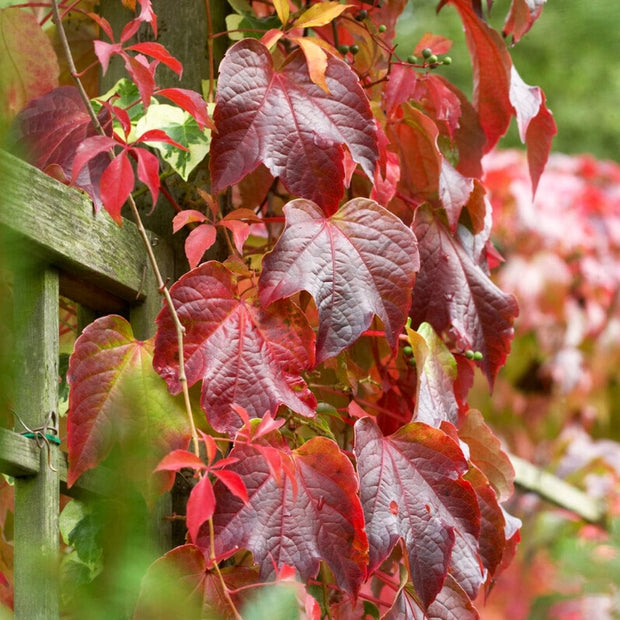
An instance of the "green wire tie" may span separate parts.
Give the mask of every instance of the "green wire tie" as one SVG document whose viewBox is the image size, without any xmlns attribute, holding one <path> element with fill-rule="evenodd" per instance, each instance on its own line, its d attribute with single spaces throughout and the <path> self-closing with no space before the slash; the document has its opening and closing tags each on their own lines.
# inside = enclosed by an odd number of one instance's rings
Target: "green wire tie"
<svg viewBox="0 0 620 620">
<path fill-rule="evenodd" d="M 56 444 L 56 445 L 60 445 L 61 443 L 61 439 L 54 435 L 45 433 L 44 437 L 49 441 Z M 22 436 L 33 439 L 35 438 L 35 433 L 29 432 L 24 432 L 26 433 L 22 433 Z M 41 433 L 37 433 L 38 436 Z"/>
</svg>

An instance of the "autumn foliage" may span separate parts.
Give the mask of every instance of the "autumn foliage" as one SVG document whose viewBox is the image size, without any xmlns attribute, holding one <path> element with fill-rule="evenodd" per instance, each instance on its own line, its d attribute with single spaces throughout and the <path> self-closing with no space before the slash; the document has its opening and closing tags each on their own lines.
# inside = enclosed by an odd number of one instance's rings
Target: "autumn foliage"
<svg viewBox="0 0 620 620">
<path fill-rule="evenodd" d="M 180 74 L 182 65 L 155 41 L 136 43 L 133 37 L 146 22 L 157 37 L 157 20 L 149 0 L 138 0 L 133 17 L 118 34 L 102 16 L 88 14 L 99 30 L 93 49 L 102 71 L 118 56 L 128 75 L 108 93 L 93 98 L 97 129 L 76 88 L 47 82 L 42 92 L 15 93 L 13 141 L 25 147 L 25 157 L 54 176 L 87 192 L 99 214 L 122 224 L 128 197 L 142 183 L 155 206 L 163 192 L 160 175 L 170 173 L 197 187 L 201 203 L 180 204 L 169 231 L 189 231 L 184 242 L 189 270 L 170 286 L 171 305 L 162 305 L 151 340 L 137 341 L 126 318 L 114 315 L 97 318 L 77 339 L 67 375 L 70 386 L 68 419 L 69 485 L 138 438 L 150 455 L 132 475 L 148 479 L 147 502 L 172 486 L 176 472 L 194 478 L 186 509 L 187 543 L 166 553 L 147 570 L 135 617 L 153 617 L 159 584 L 175 578 L 194 612 L 234 618 L 252 596 L 271 587 L 293 592 L 299 612 L 310 618 L 477 618 L 473 600 L 493 583 L 514 553 L 520 525 L 500 505 L 513 493 L 511 463 L 480 413 L 467 405 L 476 368 L 492 388 L 510 350 L 518 302 L 490 279 L 490 270 L 502 259 L 490 240 L 493 219 L 483 177 L 483 156 L 494 148 L 514 117 L 527 151 L 529 196 L 536 192 L 556 128 L 541 89 L 524 84 L 511 61 L 507 41 L 518 40 L 539 16 L 543 2 L 512 1 L 502 34 L 489 27 L 480 0 L 442 0 L 437 10 L 456 10 L 462 21 L 474 71 L 472 102 L 444 76 L 451 41 L 430 32 L 403 57 L 393 46 L 396 23 L 405 3 L 275 2 L 233 5 L 243 38 L 231 44 L 220 65 L 213 109 L 195 91 L 157 85 L 158 64 Z M 35 18 L 24 9 L 1 9 L 0 18 L 21 33 Z M 209 182 L 196 181 L 191 171 L 207 157 Z M 218 238 L 228 250 L 213 257 Z M 186 412 L 193 405 L 193 433 Z"/>
</svg>

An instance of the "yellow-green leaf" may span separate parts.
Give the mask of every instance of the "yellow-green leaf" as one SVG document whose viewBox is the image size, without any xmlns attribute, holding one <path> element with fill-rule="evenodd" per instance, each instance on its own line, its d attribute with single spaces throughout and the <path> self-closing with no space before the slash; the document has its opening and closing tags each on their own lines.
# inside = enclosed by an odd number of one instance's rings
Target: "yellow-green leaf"
<svg viewBox="0 0 620 620">
<path fill-rule="evenodd" d="M 334 1 L 324 2 L 313 5 L 298 18 L 295 21 L 293 25 L 296 28 L 312 28 L 327 25 L 353 5 L 339 3 Z"/>
</svg>

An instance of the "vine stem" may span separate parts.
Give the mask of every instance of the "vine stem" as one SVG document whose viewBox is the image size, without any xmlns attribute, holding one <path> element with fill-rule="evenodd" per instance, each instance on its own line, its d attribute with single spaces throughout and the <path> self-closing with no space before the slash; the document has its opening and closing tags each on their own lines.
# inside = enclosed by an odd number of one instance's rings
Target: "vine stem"
<svg viewBox="0 0 620 620">
<path fill-rule="evenodd" d="M 167 306 L 171 314 L 176 331 L 179 353 L 179 369 L 178 378 L 182 389 L 186 411 L 191 433 L 194 453 L 200 457 L 199 440 L 194 422 L 184 363 L 184 336 L 185 330 L 180 320 L 168 289 L 160 271 L 149 237 L 141 219 L 136 203 L 132 195 L 130 195 L 128 201 L 131 212 L 146 250 L 149 262 L 155 275 L 159 292 L 163 295 Z M 61 44 L 70 73 L 76 85 L 93 124 L 99 134 L 106 135 L 78 75 L 69 44 L 62 22 L 59 10 L 58 0 L 52 0 L 53 20 L 56 26 Z"/>
<path fill-rule="evenodd" d="M 208 521 L 210 542 L 210 558 L 213 564 L 214 569 L 219 579 L 224 596 L 229 605 L 232 612 L 237 620 L 243 620 L 243 618 L 238 611 L 231 597 L 227 586 L 226 585 L 216 559 L 214 536 L 214 528 L 213 519 L 211 516 Z"/>
</svg>

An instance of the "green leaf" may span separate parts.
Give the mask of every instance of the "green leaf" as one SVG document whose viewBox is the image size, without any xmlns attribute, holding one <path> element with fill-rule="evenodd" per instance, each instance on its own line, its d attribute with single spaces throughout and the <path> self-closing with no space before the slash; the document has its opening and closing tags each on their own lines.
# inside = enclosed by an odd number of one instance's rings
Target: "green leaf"
<svg viewBox="0 0 620 620">
<path fill-rule="evenodd" d="M 168 136 L 189 149 L 184 151 L 170 144 L 163 142 L 146 143 L 160 152 L 163 159 L 186 181 L 194 168 L 202 161 L 209 151 L 211 136 L 210 130 L 201 131 L 193 116 L 177 107 L 166 104 L 152 105 L 147 110 L 146 114 L 137 122 L 136 131 L 138 136 L 149 130 L 158 129 L 165 131 Z"/>
</svg>

